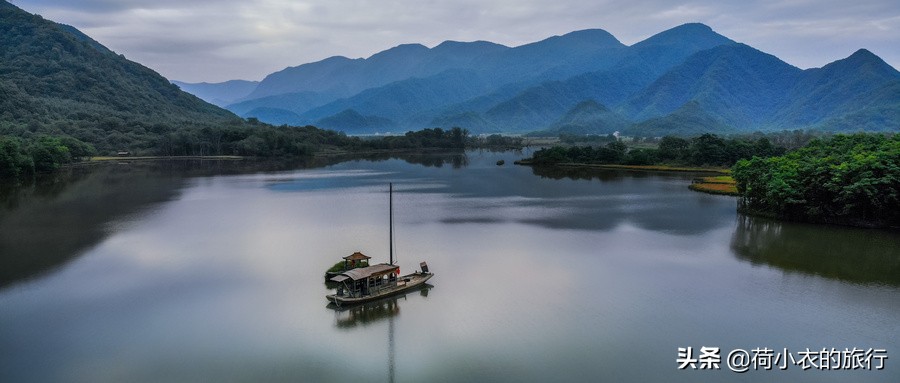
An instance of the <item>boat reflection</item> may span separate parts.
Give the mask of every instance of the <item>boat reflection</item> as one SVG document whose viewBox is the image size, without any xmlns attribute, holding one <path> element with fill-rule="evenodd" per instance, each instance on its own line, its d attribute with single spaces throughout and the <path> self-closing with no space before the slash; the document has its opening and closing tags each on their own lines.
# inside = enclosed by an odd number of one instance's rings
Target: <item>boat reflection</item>
<svg viewBox="0 0 900 383">
<path fill-rule="evenodd" d="M 338 306 L 333 303 L 329 303 L 326 307 L 335 311 L 335 327 L 339 329 L 352 329 L 360 326 L 364 327 L 368 325 L 398 316 L 400 313 L 400 302 L 406 301 L 408 296 L 416 296 L 427 297 L 433 286 L 426 284 L 418 290 L 408 292 L 404 294 L 388 297 L 374 301 L 357 305 L 348 306 L 346 305 Z"/>
<path fill-rule="evenodd" d="M 388 320 L 387 359 L 387 381 L 393 383 L 396 377 L 396 346 L 394 338 L 394 318 L 400 314 L 400 301 L 406 301 L 408 296 L 418 295 L 426 299 L 433 286 L 426 283 L 414 290 L 402 294 L 352 306 L 345 305 L 339 306 L 331 302 L 326 307 L 335 311 L 335 327 L 341 330 L 347 330 Z"/>
<path fill-rule="evenodd" d="M 852 283 L 900 286 L 900 237 L 889 231 L 822 225 L 782 222 L 764 218 L 740 215 L 731 242 L 731 248 L 738 259 L 752 263 L 773 266 L 790 273 L 808 274 Z"/>
</svg>

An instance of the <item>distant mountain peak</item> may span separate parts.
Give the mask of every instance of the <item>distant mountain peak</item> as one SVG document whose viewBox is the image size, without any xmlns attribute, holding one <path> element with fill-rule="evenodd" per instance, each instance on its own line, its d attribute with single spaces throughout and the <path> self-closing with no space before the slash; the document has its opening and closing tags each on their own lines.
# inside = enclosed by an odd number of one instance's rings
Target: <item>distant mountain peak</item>
<svg viewBox="0 0 900 383">
<path fill-rule="evenodd" d="M 369 57 L 368 60 L 384 57 L 398 56 L 402 55 L 419 54 L 429 51 L 429 48 L 421 44 L 415 43 L 409 44 L 402 44 L 386 50 L 377 53 Z"/>
<path fill-rule="evenodd" d="M 872 52 L 866 49 L 861 48 L 845 59 L 840 61 L 856 62 L 865 63 L 871 63 L 879 65 L 891 66 L 885 62 L 878 56 Z"/>
<path fill-rule="evenodd" d="M 539 41 L 530 43 L 515 47 L 514 49 L 524 49 L 541 48 L 549 46 L 573 45 L 590 46 L 598 46 L 602 45 L 611 46 L 624 46 L 617 38 L 608 32 L 602 29 L 585 29 L 567 33 L 562 35 L 555 35 Z"/>
<path fill-rule="evenodd" d="M 713 29 L 709 26 L 705 24 L 698 22 L 693 22 L 691 23 L 685 23 L 670 29 L 670 31 L 682 31 L 703 32 L 713 32 Z"/>
<path fill-rule="evenodd" d="M 701 23 L 688 23 L 677 26 L 656 34 L 634 45 L 637 46 L 662 45 L 675 43 L 682 44 L 693 42 L 706 41 L 718 44 L 733 43 L 734 41 L 716 32 L 710 27 Z"/>
<path fill-rule="evenodd" d="M 610 33 L 605 30 L 596 28 L 594 29 L 587 29 L 574 31 L 558 37 L 562 38 L 584 40 L 604 40 L 609 42 L 613 42 L 618 44 L 622 44 L 617 38 Z"/>
<path fill-rule="evenodd" d="M 431 49 L 434 50 L 453 50 L 465 47 L 504 48 L 509 48 L 504 45 L 482 40 L 467 42 L 458 41 L 450 40 L 446 40 Z"/>
<path fill-rule="evenodd" d="M 848 57 L 852 58 L 854 57 L 869 58 L 875 58 L 879 57 L 870 51 L 864 48 L 860 48 L 850 56 Z"/>
<path fill-rule="evenodd" d="M 352 61 L 354 60 L 347 57 L 338 55 L 334 55 L 336 56 L 331 56 L 324 59 L 318 62 L 319 63 L 330 63 L 341 62 Z M 315 64 L 315 62 L 313 63 L 308 63 L 293 67 L 294 68 L 299 67 L 304 65 Z"/>
<path fill-rule="evenodd" d="M 877 55 L 866 49 L 859 49 L 851 55 L 846 58 L 829 63 L 822 68 L 823 69 L 841 72 L 853 71 L 857 71 L 861 68 L 867 68 L 888 77 L 900 77 L 900 72 L 884 61 Z"/>
</svg>

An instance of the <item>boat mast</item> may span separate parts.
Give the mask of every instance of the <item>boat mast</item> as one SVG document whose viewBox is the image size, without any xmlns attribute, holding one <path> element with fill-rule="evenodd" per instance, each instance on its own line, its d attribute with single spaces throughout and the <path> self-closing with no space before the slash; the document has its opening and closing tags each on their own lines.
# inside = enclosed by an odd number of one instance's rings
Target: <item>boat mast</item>
<svg viewBox="0 0 900 383">
<path fill-rule="evenodd" d="M 392 265 L 394 264 L 393 257 L 393 217 L 392 194 L 392 183 L 389 183 L 389 221 L 390 219 L 389 228 L 389 248 L 390 264 Z"/>
</svg>

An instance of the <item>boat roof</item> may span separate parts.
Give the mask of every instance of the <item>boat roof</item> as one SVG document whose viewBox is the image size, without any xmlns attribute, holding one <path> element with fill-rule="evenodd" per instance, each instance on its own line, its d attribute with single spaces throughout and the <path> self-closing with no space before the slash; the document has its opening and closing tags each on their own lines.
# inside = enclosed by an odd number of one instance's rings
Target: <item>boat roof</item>
<svg viewBox="0 0 900 383">
<path fill-rule="evenodd" d="M 396 265 L 384 264 L 379 264 L 371 266 L 353 269 L 346 271 L 335 277 L 331 278 L 332 281 L 339 282 L 346 280 L 348 278 L 354 280 L 359 280 L 374 276 L 391 272 L 392 272 L 400 267 Z"/>
<path fill-rule="evenodd" d="M 365 255 L 360 252 L 354 252 L 354 253 L 348 256 L 343 257 L 343 259 L 348 260 L 367 260 L 371 258 L 371 257 Z"/>
<path fill-rule="evenodd" d="M 349 279 L 349 277 L 345 275 L 338 275 L 336 276 L 331 278 L 330 280 L 336 282 L 341 282 L 345 280 Z"/>
</svg>

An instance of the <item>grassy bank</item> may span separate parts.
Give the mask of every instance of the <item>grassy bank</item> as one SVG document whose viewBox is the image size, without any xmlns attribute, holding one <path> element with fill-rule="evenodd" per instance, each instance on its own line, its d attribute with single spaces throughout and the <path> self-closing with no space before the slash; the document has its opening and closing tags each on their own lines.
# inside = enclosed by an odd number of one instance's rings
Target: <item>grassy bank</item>
<svg viewBox="0 0 900 383">
<path fill-rule="evenodd" d="M 724 175 L 726 176 L 718 176 L 704 177 L 693 180 L 695 181 L 688 187 L 692 190 L 711 194 L 728 195 L 736 196 L 739 195 L 735 180 L 730 176 Z"/>
<path fill-rule="evenodd" d="M 570 168 L 575 167 L 601 169 L 626 170 L 651 171 L 678 172 L 689 172 L 730 174 L 731 170 L 727 168 L 715 167 L 692 167 L 664 165 L 633 165 L 611 164 L 568 163 L 559 163 L 551 166 L 566 167 Z M 517 165 L 531 166 L 535 164 L 527 159 L 513 162 Z"/>
</svg>

